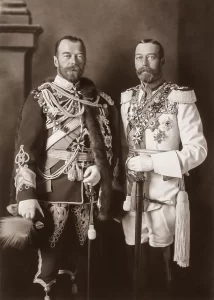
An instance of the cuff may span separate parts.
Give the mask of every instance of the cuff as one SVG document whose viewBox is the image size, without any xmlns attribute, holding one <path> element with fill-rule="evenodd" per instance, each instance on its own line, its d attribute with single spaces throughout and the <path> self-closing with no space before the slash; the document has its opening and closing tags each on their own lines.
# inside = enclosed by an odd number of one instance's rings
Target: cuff
<svg viewBox="0 0 214 300">
<path fill-rule="evenodd" d="M 155 154 L 151 155 L 152 163 L 153 161 L 154 172 L 161 175 L 166 176 L 173 177 L 182 178 L 182 173 L 180 164 L 179 159 L 175 150 L 173 151 L 169 151 Z"/>
<path fill-rule="evenodd" d="M 37 199 L 36 190 L 36 189 L 30 187 L 27 189 L 23 188 L 23 190 L 19 191 L 18 191 L 16 199 L 18 203 L 19 202 L 24 200 L 33 199 Z"/>
</svg>

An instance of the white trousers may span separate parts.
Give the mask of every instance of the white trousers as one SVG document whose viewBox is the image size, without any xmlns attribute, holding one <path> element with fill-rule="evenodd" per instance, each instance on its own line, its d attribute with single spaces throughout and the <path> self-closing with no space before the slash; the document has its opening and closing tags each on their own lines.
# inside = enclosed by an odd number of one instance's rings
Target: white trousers
<svg viewBox="0 0 214 300">
<path fill-rule="evenodd" d="M 173 243 L 175 230 L 175 205 L 163 205 L 159 208 L 148 212 L 144 212 L 142 215 L 141 243 L 149 242 L 152 247 L 164 247 L 169 245 Z M 126 243 L 129 245 L 135 245 L 135 211 L 129 211 L 125 216 L 122 221 L 123 229 L 125 236 Z"/>
</svg>

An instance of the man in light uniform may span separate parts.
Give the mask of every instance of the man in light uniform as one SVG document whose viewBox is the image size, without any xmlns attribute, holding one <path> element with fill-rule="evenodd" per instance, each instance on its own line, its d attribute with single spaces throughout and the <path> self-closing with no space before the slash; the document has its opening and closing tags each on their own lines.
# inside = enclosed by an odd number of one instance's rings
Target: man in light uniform
<svg viewBox="0 0 214 300">
<path fill-rule="evenodd" d="M 165 81 L 162 72 L 162 68 L 164 64 L 164 49 L 160 43 L 151 39 L 147 39 L 138 43 L 135 53 L 135 66 L 137 75 L 140 80 L 140 85 L 129 89 L 121 94 L 121 113 L 125 138 L 123 142 L 123 153 L 125 157 L 127 174 L 132 176 L 134 172 L 145 172 L 144 195 L 144 212 L 142 216 L 142 222 L 141 241 L 142 245 L 146 243 L 163 254 L 166 259 L 167 250 L 174 240 L 177 196 L 184 187 L 183 176 L 203 162 L 207 154 L 207 145 L 203 133 L 201 119 L 195 103 L 196 99 L 194 91 L 188 88 L 179 86 Z M 127 179 L 127 197 L 123 207 L 128 211 L 122 221 L 127 247 L 131 248 L 135 243 L 135 200 L 136 184 Z M 182 266 L 188 266 L 189 257 L 179 257 L 180 253 L 175 253 L 175 260 Z"/>
</svg>

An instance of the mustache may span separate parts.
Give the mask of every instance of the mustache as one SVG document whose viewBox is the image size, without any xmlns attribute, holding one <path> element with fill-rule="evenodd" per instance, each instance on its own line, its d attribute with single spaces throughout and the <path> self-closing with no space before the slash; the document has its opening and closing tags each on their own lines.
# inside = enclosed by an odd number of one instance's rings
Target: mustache
<svg viewBox="0 0 214 300">
<path fill-rule="evenodd" d="M 140 75 L 144 72 L 149 72 L 147 73 L 155 74 L 155 72 L 149 67 L 141 67 L 136 71 L 138 75 Z"/>
<path fill-rule="evenodd" d="M 77 65 L 73 65 L 71 66 L 66 68 L 67 70 L 72 71 L 79 71 L 83 69 L 81 68 Z"/>
</svg>

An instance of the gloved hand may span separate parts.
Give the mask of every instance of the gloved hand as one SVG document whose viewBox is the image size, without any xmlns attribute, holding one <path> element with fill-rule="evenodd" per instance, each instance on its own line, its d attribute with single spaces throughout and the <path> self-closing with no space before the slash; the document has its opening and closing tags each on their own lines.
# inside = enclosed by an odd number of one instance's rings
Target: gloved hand
<svg viewBox="0 0 214 300">
<path fill-rule="evenodd" d="M 35 217 L 36 210 L 40 210 L 39 211 L 44 218 L 44 214 L 37 200 L 35 199 L 27 199 L 29 200 L 24 200 L 19 202 L 18 208 L 18 212 L 23 218 L 32 219 Z"/>
<path fill-rule="evenodd" d="M 142 155 L 136 156 L 127 160 L 127 166 L 129 170 L 137 172 L 148 172 L 154 170 L 153 166 L 153 162 L 150 156 L 144 154 L 140 154 Z"/>
<path fill-rule="evenodd" d="M 97 166 L 95 165 L 91 166 L 89 166 L 86 170 L 84 174 L 84 178 L 83 182 L 86 184 L 93 186 L 94 186 L 100 181 L 101 177 L 100 173 Z"/>
</svg>

